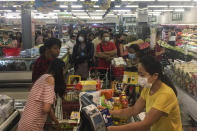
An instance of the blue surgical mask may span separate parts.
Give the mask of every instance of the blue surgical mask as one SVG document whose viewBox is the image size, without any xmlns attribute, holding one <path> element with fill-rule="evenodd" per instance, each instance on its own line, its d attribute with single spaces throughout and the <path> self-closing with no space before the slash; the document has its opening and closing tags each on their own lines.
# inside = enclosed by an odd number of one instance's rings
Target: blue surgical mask
<svg viewBox="0 0 197 131">
<path fill-rule="evenodd" d="M 135 59 L 136 58 L 135 54 L 129 53 L 128 54 L 128 58 L 131 59 Z"/>
</svg>

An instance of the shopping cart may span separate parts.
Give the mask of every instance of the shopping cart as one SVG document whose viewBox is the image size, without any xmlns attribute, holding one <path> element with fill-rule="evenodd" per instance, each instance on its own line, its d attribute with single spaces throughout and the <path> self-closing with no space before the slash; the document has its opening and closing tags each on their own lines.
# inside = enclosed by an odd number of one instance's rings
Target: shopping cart
<svg viewBox="0 0 197 131">
<path fill-rule="evenodd" d="M 110 75 L 111 71 L 110 68 L 98 67 L 91 67 L 89 71 L 89 79 L 98 80 L 102 81 L 101 82 L 101 86 L 103 89 L 107 89 L 109 86 L 110 88 L 111 74 Z"/>
</svg>

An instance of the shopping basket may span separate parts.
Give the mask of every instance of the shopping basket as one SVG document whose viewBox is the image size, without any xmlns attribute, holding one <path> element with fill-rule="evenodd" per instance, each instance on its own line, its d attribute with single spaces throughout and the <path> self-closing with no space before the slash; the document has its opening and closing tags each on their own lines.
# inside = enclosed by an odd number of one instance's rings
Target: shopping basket
<svg viewBox="0 0 197 131">
<path fill-rule="evenodd" d="M 79 111 L 80 106 L 79 101 L 79 95 L 80 91 L 74 87 L 76 86 L 74 85 L 66 85 L 67 88 L 66 88 L 63 100 L 62 100 L 63 116 L 64 119 L 70 119 L 70 116 L 73 111 Z"/>
<path fill-rule="evenodd" d="M 4 55 L 8 57 L 9 56 L 19 56 L 21 49 L 22 48 L 5 48 L 3 49 Z"/>
<path fill-rule="evenodd" d="M 108 87 L 111 80 L 111 76 L 110 72 L 111 72 L 110 68 L 98 67 L 91 67 L 89 71 L 89 79 L 97 80 L 101 80 L 101 87 L 105 89 L 106 88 Z"/>
</svg>

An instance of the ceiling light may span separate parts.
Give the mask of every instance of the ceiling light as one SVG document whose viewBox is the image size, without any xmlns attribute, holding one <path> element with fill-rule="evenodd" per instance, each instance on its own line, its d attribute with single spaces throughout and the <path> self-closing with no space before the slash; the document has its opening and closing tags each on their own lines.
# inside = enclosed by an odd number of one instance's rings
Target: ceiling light
<svg viewBox="0 0 197 131">
<path fill-rule="evenodd" d="M 72 10 L 72 12 L 84 12 L 86 10 Z"/>
<path fill-rule="evenodd" d="M 122 7 L 119 5 L 114 6 L 117 8 L 118 8 Z"/>
<path fill-rule="evenodd" d="M 184 12 L 184 9 L 175 9 L 175 12 Z"/>
<path fill-rule="evenodd" d="M 123 14 L 123 16 L 136 16 L 136 14 Z"/>
<path fill-rule="evenodd" d="M 60 12 L 60 10 L 53 10 L 53 12 Z"/>
<path fill-rule="evenodd" d="M 22 7 L 19 5 L 13 5 L 13 7 L 17 8 L 18 7 Z"/>
<path fill-rule="evenodd" d="M 112 10 L 115 12 L 130 12 L 130 10 Z"/>
<path fill-rule="evenodd" d="M 91 17 L 87 16 L 79 16 L 80 19 L 89 19 Z"/>
<path fill-rule="evenodd" d="M 140 6 L 136 5 L 128 5 L 125 7 L 132 8 L 138 8 Z"/>
<path fill-rule="evenodd" d="M 169 7 L 180 8 L 191 8 L 195 6 L 189 5 L 182 5 L 184 6 L 176 5 L 178 6 L 174 5 L 176 6 L 171 6 Z"/>
<path fill-rule="evenodd" d="M 155 12 L 169 12 L 174 10 L 152 10 Z"/>
<path fill-rule="evenodd" d="M 90 0 L 93 1 L 97 2 L 99 0 Z"/>
<path fill-rule="evenodd" d="M 82 5 L 73 5 L 70 7 L 75 8 L 82 8 Z"/>
<path fill-rule="evenodd" d="M 96 10 L 96 12 L 105 12 L 107 10 Z"/>
<path fill-rule="evenodd" d="M 67 8 L 69 6 L 65 5 L 61 5 L 58 7 L 63 8 Z"/>
<path fill-rule="evenodd" d="M 99 8 L 99 6 L 98 5 L 94 5 L 94 8 Z"/>
<path fill-rule="evenodd" d="M 148 8 L 162 8 L 169 7 L 167 5 L 148 5 Z"/>
<path fill-rule="evenodd" d="M 94 17 L 90 17 L 93 19 L 102 19 L 102 16 L 92 16 Z"/>
</svg>

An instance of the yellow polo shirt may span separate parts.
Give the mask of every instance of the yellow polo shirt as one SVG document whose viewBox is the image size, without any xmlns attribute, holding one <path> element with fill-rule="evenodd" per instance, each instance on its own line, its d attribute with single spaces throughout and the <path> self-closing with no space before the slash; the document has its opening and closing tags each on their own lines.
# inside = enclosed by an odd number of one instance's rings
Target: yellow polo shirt
<svg viewBox="0 0 197 131">
<path fill-rule="evenodd" d="M 151 96 L 149 95 L 150 89 L 148 88 L 144 88 L 142 91 L 141 96 L 146 102 L 146 112 L 149 112 L 151 108 L 154 108 L 163 112 L 167 114 L 167 116 L 163 116 L 156 122 L 151 126 L 151 131 L 183 131 L 182 129 L 182 125 L 181 121 L 180 112 L 178 101 L 175 94 L 172 89 L 165 84 L 163 83 L 161 87 L 156 93 Z"/>
</svg>

